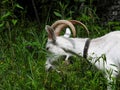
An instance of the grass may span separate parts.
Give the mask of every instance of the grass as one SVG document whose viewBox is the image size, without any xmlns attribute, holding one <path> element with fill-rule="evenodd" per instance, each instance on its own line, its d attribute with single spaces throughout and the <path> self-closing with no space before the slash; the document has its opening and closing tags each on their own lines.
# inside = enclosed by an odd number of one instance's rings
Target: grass
<svg viewBox="0 0 120 90">
<path fill-rule="evenodd" d="M 48 72 L 45 71 L 45 67 L 44 65 L 46 60 L 46 56 L 47 54 L 45 48 L 46 39 L 47 39 L 46 33 L 44 30 L 40 32 L 36 30 L 36 26 L 32 25 L 29 26 L 31 27 L 17 27 L 13 28 L 13 30 L 1 33 L 0 38 L 0 90 L 106 90 L 106 80 L 103 76 L 101 72 L 97 70 L 94 66 L 87 63 L 83 58 L 73 57 L 69 60 L 72 60 L 73 64 L 66 66 L 62 61 L 58 64 L 58 68 L 64 73 L 60 74 L 59 74 L 54 71 Z M 60 59 L 64 60 L 64 57 Z M 119 79 L 118 82 L 120 82 Z M 119 85 L 120 84 L 116 85 L 119 86 Z M 98 34 L 93 34 L 96 35 Z"/>
</svg>

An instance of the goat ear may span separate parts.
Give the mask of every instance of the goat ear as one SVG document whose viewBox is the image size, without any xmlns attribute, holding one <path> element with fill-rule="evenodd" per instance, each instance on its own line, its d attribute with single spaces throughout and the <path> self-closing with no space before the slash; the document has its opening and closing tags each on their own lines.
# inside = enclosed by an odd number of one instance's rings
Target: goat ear
<svg viewBox="0 0 120 90">
<path fill-rule="evenodd" d="M 71 34 L 71 32 L 69 28 L 66 28 L 66 33 L 65 31 L 64 37 L 65 37 L 69 38 Z"/>
<path fill-rule="evenodd" d="M 45 28 L 48 34 L 48 39 L 50 39 L 54 42 L 56 42 L 56 36 L 54 32 L 54 29 L 50 26 L 48 25 L 47 24 Z"/>
</svg>

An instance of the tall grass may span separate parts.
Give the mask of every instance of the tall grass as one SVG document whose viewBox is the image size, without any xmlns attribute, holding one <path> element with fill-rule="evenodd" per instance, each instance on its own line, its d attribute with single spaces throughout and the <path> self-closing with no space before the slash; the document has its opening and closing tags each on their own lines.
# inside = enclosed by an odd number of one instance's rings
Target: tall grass
<svg viewBox="0 0 120 90">
<path fill-rule="evenodd" d="M 37 31 L 36 29 L 37 29 L 35 25 L 30 24 L 29 27 L 16 27 L 12 29 L 14 30 L 3 32 L 0 36 L 0 90 L 106 90 L 106 86 L 107 86 L 106 80 L 103 76 L 103 73 L 96 68 L 92 65 L 88 63 L 82 58 L 81 58 L 75 56 L 69 59 L 72 60 L 73 64 L 66 66 L 63 61 L 64 59 L 62 56 L 60 60 L 58 64 L 57 62 L 58 68 L 58 69 L 62 71 L 61 75 L 55 72 L 56 71 L 46 72 L 44 67 L 45 67 L 46 56 L 47 54 L 45 49 L 45 45 L 47 37 L 47 36 L 43 26 L 41 32 Z M 118 88 L 120 82 L 118 79 L 118 85 L 116 85 Z M 98 35 L 96 31 L 96 34 L 94 34 L 94 37 Z M 79 31 L 78 31 L 78 33 L 83 33 Z M 82 35 L 85 36 L 86 34 Z M 92 37 L 92 33 L 91 36 L 89 37 Z"/>
</svg>

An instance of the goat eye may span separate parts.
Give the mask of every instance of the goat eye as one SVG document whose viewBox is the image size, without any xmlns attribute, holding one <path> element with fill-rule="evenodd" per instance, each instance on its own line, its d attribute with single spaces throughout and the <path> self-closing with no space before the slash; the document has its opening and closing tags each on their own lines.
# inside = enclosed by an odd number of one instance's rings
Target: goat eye
<svg viewBox="0 0 120 90">
<path fill-rule="evenodd" d="M 49 50 L 49 47 L 46 47 L 46 50 Z"/>
</svg>

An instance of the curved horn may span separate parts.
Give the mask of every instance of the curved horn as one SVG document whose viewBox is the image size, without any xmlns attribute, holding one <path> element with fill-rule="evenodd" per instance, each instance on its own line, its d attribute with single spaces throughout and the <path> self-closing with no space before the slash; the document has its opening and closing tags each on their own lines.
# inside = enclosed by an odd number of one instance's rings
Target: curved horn
<svg viewBox="0 0 120 90">
<path fill-rule="evenodd" d="M 58 23 L 57 22 L 57 21 L 52 25 L 55 30 L 57 36 L 59 36 L 60 31 L 64 29 L 63 28 L 67 27 L 69 25 L 65 23 Z M 79 24 L 83 26 L 83 27 L 87 32 L 89 37 L 89 31 L 85 24 L 82 23 L 82 22 L 75 20 L 68 20 L 73 24 Z M 65 20 L 63 21 L 68 21 L 66 20 Z M 74 34 L 73 36 L 75 37 Z M 59 21 L 61 22 L 61 20 Z M 72 29 L 72 31 L 73 31 L 73 30 Z M 75 33 L 75 35 L 76 35 L 76 34 Z"/>
<path fill-rule="evenodd" d="M 55 29 L 55 32 L 56 36 L 59 36 L 61 30 L 64 30 L 62 29 L 68 26 L 71 28 L 74 38 L 76 35 L 76 31 L 74 26 L 70 21 L 66 20 L 59 20 L 57 21 L 50 26 Z"/>
<path fill-rule="evenodd" d="M 85 24 L 82 23 L 82 22 L 75 20 L 68 20 L 73 24 L 78 24 L 82 25 L 87 32 L 89 36 L 89 31 Z"/>
</svg>

